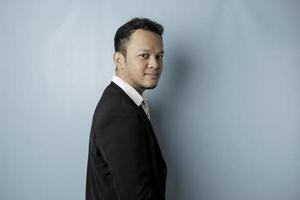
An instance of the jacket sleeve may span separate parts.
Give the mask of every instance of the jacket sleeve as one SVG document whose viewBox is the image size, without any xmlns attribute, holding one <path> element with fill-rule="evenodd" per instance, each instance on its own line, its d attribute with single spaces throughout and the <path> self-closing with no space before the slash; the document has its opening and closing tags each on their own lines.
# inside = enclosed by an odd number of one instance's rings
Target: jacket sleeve
<svg viewBox="0 0 300 200">
<path fill-rule="evenodd" d="M 118 116 L 115 116 L 97 130 L 101 132 L 100 136 L 95 140 L 100 149 L 103 156 L 107 163 L 111 173 L 115 190 L 119 196 L 119 200 L 153 200 L 155 195 L 151 185 L 149 171 L 149 163 L 147 155 L 147 147 L 145 134 L 145 129 L 141 118 L 136 113 L 132 114 L 118 112 Z"/>
</svg>

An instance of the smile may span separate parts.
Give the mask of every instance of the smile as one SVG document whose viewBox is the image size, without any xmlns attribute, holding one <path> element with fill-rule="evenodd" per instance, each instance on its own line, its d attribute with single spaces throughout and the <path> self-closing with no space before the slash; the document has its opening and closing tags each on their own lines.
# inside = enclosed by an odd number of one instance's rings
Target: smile
<svg viewBox="0 0 300 200">
<path fill-rule="evenodd" d="M 158 81 L 159 77 L 159 74 L 157 73 L 153 73 L 155 74 L 145 74 L 145 77 L 150 80 L 154 81 Z"/>
<path fill-rule="evenodd" d="M 157 73 L 153 74 L 144 74 L 147 76 L 153 77 L 154 78 L 159 77 L 159 74 Z"/>
</svg>

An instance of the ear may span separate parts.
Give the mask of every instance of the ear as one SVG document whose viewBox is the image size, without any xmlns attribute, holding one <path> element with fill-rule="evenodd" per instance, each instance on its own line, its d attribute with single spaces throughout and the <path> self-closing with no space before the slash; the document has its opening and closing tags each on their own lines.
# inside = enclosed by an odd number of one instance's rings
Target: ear
<svg viewBox="0 0 300 200">
<path fill-rule="evenodd" d="M 116 66 L 118 70 L 122 70 L 124 66 L 124 56 L 119 52 L 115 52 L 113 55 L 113 59 Z"/>
</svg>

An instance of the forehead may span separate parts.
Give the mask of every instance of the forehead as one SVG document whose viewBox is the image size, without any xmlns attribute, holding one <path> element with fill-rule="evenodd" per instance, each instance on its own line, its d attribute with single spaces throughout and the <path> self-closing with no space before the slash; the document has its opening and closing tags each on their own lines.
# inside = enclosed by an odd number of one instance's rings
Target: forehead
<svg viewBox="0 0 300 200">
<path fill-rule="evenodd" d="M 132 50 L 137 49 L 146 49 L 159 51 L 163 50 L 163 42 L 161 36 L 153 32 L 140 29 L 138 29 L 134 32 L 133 32 L 127 45 L 127 48 Z"/>
</svg>

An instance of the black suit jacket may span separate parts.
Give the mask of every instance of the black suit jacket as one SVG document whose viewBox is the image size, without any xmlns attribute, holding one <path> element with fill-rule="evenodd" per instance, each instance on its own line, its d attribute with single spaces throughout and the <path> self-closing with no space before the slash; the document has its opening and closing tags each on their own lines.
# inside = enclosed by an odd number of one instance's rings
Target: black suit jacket
<svg viewBox="0 0 300 200">
<path fill-rule="evenodd" d="M 93 119 L 91 130 L 89 146 L 89 152 L 87 172 L 86 193 L 86 200 L 165 200 L 166 175 L 167 169 L 158 144 L 153 128 L 142 107 L 136 105 L 128 95 L 118 86 L 115 83 L 111 82 L 104 92 L 96 108 Z"/>
</svg>

